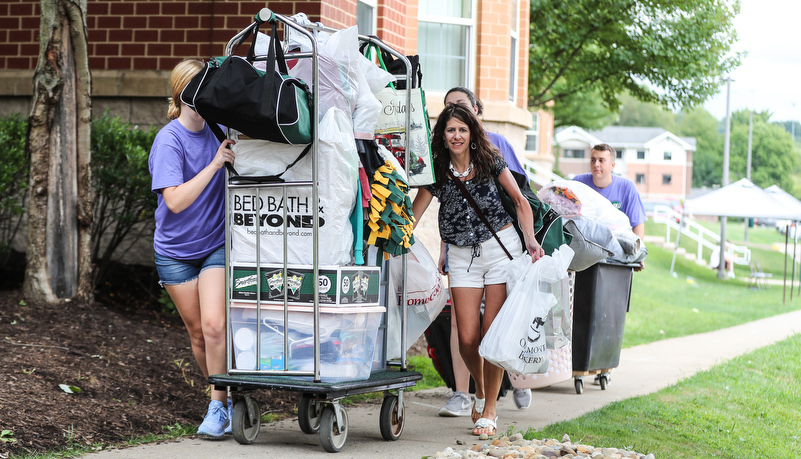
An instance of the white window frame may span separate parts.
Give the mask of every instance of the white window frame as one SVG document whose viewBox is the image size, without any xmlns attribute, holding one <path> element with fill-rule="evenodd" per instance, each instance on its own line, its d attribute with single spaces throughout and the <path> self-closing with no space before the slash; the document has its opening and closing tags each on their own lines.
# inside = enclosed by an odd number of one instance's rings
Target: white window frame
<svg viewBox="0 0 801 459">
<path fill-rule="evenodd" d="M 638 184 L 643 184 L 644 186 L 646 179 L 646 175 L 641 173 L 637 173 L 635 176 L 635 183 Z"/>
<path fill-rule="evenodd" d="M 517 91 L 518 87 L 517 76 L 519 72 L 518 57 L 520 50 L 519 30 L 520 14 L 520 4 L 519 0 L 512 0 L 513 16 L 513 22 L 510 28 L 510 45 L 511 49 L 510 76 L 510 89 L 509 100 L 513 102 L 516 100 Z"/>
<path fill-rule="evenodd" d="M 528 138 L 533 135 L 536 139 L 536 143 L 535 141 L 536 148 L 533 150 L 526 148 L 525 152 L 537 154 L 539 153 L 539 146 L 541 134 L 540 131 L 540 114 L 537 112 L 531 112 L 532 118 L 532 122 L 530 128 L 526 132 L 526 147 L 528 147 Z"/>
<path fill-rule="evenodd" d="M 672 161 L 672 151 L 664 151 L 663 154 L 663 160 L 668 161 Z"/>
<path fill-rule="evenodd" d="M 647 158 L 647 151 L 643 149 L 638 149 L 636 158 L 639 160 L 646 160 Z M 640 153 L 642 153 L 642 157 L 640 157 Z"/>
<path fill-rule="evenodd" d="M 357 0 L 357 11 L 359 2 L 360 3 L 365 5 L 371 8 L 372 13 L 372 17 L 370 18 L 372 30 L 368 33 L 373 35 L 377 35 L 377 8 L 378 4 L 377 0 Z M 363 31 L 359 31 L 359 33 L 364 33 Z M 358 17 L 357 22 L 358 24 Z"/>
<path fill-rule="evenodd" d="M 465 67 L 465 82 L 458 82 L 453 86 L 475 87 L 476 71 L 477 31 L 477 8 L 478 0 L 464 0 L 470 2 L 471 18 L 456 18 L 448 16 L 428 15 L 421 12 L 418 15 L 418 29 L 420 22 L 437 23 L 455 25 L 466 26 L 467 32 L 465 38 L 468 42 L 465 47 L 467 55 L 465 57 L 466 62 Z M 438 95 L 444 95 L 450 87 L 445 89 L 436 89 L 426 90 L 427 93 Z M 422 12 L 422 7 L 417 10 Z M 418 51 L 419 49 L 419 37 L 418 39 Z M 425 77 L 423 86 L 425 87 Z"/>
</svg>

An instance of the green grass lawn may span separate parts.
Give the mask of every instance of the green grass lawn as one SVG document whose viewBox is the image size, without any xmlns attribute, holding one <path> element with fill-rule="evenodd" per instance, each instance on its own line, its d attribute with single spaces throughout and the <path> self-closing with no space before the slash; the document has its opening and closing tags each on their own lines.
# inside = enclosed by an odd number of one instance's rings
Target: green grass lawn
<svg viewBox="0 0 801 459">
<path fill-rule="evenodd" d="M 539 431 L 529 430 L 523 434 L 527 439 L 562 438 L 565 433 L 575 442 L 601 447 L 605 446 L 630 449 L 645 454 L 652 453 L 657 458 L 722 458 L 743 459 L 755 457 L 776 458 L 797 458 L 801 453 L 801 417 L 798 412 L 801 401 L 801 335 L 796 335 L 777 344 L 760 349 L 698 374 L 656 393 L 620 401 L 572 420 L 553 424 Z"/>
<path fill-rule="evenodd" d="M 677 257 L 675 268 L 676 277 L 669 275 L 673 252 L 651 244 L 644 270 L 633 274 L 630 310 L 626 318 L 623 346 L 628 347 L 667 338 L 690 335 L 727 327 L 794 310 L 801 308 L 801 303 L 796 295 L 791 302 L 787 292 L 786 304 L 782 304 L 783 290 L 782 286 L 772 286 L 768 289 L 756 290 L 749 288 L 746 277 L 724 280 L 718 279 L 716 271 L 699 265 L 682 257 Z"/>
<path fill-rule="evenodd" d="M 801 401 L 801 334 L 758 350 L 684 380 L 657 393 L 616 402 L 576 419 L 525 432 L 526 438 L 560 438 L 567 433 L 574 442 L 629 449 L 642 453 L 652 453 L 658 458 L 738 458 L 765 457 L 788 458 L 801 457 L 801 417 L 798 412 Z M 626 318 L 623 346 L 628 347 L 663 339 L 715 330 L 799 309 L 801 302 L 797 295 L 791 300 L 788 291 L 785 305 L 782 286 L 756 291 L 748 287 L 745 275 L 733 280 L 719 280 L 715 271 L 680 257 L 676 258 L 675 278 L 669 275 L 673 252 L 651 245 L 643 272 L 634 273 L 630 309 Z M 765 271 L 776 272 L 776 266 L 766 265 L 783 259 L 783 255 L 774 258 L 768 249 L 752 248 L 754 256 L 765 257 L 760 263 Z M 749 236 L 749 244 L 766 244 L 777 231 L 757 227 Z"/>
<path fill-rule="evenodd" d="M 782 279 L 784 274 L 785 258 L 784 253 L 776 250 L 772 247 L 784 248 L 785 237 L 774 228 L 762 227 L 749 228 L 748 235 L 748 241 L 745 241 L 744 222 L 730 219 L 727 223 L 726 239 L 735 244 L 748 246 L 751 251 L 751 258 L 758 263 L 764 272 L 771 273 L 775 279 Z M 658 236 L 664 238 L 668 236 L 666 225 L 648 220 L 646 224 L 645 231 L 647 236 Z M 685 249 L 688 253 L 697 254 L 698 243 L 684 234 L 680 240 L 679 246 Z M 735 277 L 747 278 L 750 273 L 750 267 L 746 265 L 735 264 Z M 696 221 L 717 235 L 720 231 L 720 223 L 716 221 Z M 712 250 L 704 248 L 702 252 L 702 259 L 708 263 Z M 792 262 L 788 257 L 787 264 L 788 277 L 792 277 Z M 669 236 L 671 241 L 675 243 L 676 231 L 671 229 Z M 793 241 L 789 242 L 790 254 L 792 250 Z M 800 273 L 796 267 L 796 280 Z"/>
</svg>

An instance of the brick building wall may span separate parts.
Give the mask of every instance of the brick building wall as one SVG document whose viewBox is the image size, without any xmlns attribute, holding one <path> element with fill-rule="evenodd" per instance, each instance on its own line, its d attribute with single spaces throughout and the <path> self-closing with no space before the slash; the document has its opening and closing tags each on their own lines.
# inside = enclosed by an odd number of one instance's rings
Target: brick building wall
<svg viewBox="0 0 801 459">
<path fill-rule="evenodd" d="M 227 0 L 188 1 L 182 0 L 87 0 L 88 48 L 93 81 L 93 116 L 100 116 L 107 110 L 127 121 L 140 125 L 163 124 L 166 120 L 167 77 L 174 65 L 185 57 L 207 58 L 223 54 L 226 43 L 239 31 L 251 24 L 255 14 L 268 5 L 274 12 L 288 16 L 301 12 L 306 13 L 310 20 L 336 28 L 345 28 L 356 24 L 356 2 L 352 0 L 317 0 L 270 2 Z M 39 56 L 39 0 L 0 0 L 0 117 L 16 112 L 27 115 L 32 89 L 33 72 Z M 388 0 L 377 10 L 378 35 L 390 45 L 404 52 L 416 48 L 416 34 L 408 32 L 410 26 L 416 30 L 417 1 Z"/>
</svg>

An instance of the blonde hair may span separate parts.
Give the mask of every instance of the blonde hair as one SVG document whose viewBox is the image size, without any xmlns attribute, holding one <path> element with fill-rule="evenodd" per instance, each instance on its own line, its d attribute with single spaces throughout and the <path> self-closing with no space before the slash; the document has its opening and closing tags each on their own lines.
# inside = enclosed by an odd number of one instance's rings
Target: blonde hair
<svg viewBox="0 0 801 459">
<path fill-rule="evenodd" d="M 180 95 L 183 90 L 191 80 L 205 66 L 202 61 L 195 59 L 185 59 L 177 64 L 172 71 L 169 78 L 171 97 L 168 98 L 169 104 L 167 115 L 170 120 L 178 118 L 181 113 Z"/>
</svg>

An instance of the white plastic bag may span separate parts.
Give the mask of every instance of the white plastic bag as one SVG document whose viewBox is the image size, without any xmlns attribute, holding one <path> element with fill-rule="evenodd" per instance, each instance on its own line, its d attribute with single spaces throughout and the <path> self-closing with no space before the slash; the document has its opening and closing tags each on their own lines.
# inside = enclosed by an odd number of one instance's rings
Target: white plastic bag
<svg viewBox="0 0 801 459">
<path fill-rule="evenodd" d="M 555 211 L 566 218 L 572 218 L 580 216 L 604 225 L 613 231 L 623 228 L 631 229 L 631 224 L 626 214 L 616 208 L 610 201 L 582 182 L 571 180 L 556 180 L 543 187 L 537 194 L 538 198 L 543 202 L 550 205 Z"/>
<path fill-rule="evenodd" d="M 553 292 L 556 283 L 567 276 L 567 269 L 574 253 L 567 245 L 563 245 L 550 256 L 545 256 L 533 264 L 527 254 L 519 257 L 510 264 L 508 271 L 517 274 L 514 284 L 503 306 L 488 330 L 479 347 L 479 354 L 488 361 L 508 371 L 521 374 L 544 373 L 548 368 L 546 328 L 555 329 L 546 326 L 550 310 L 558 304 Z"/>
<path fill-rule="evenodd" d="M 346 29 L 340 30 L 330 35 L 318 34 L 318 88 L 312 88 L 313 83 L 313 61 L 309 58 L 300 59 L 298 63 L 289 71 L 290 75 L 299 78 L 308 84 L 319 98 L 318 104 L 320 120 L 331 106 L 338 108 L 351 116 L 356 106 L 359 91 L 357 74 L 360 70 L 358 60 L 363 58 L 358 49 L 358 32 L 355 25 Z"/>
<path fill-rule="evenodd" d="M 231 198 L 232 230 L 231 262 L 256 263 L 256 227 L 260 228 L 260 262 L 265 263 L 278 263 L 283 261 L 283 232 L 287 230 L 288 242 L 286 257 L 288 264 L 311 265 L 313 260 L 312 222 L 314 205 L 318 206 L 320 223 L 318 244 L 320 265 L 348 265 L 352 263 L 353 233 L 349 218 L 356 201 L 358 181 L 358 160 L 350 116 L 338 109 L 330 109 L 318 127 L 319 142 L 318 203 L 313 203 L 311 187 L 288 187 L 285 204 L 281 188 L 261 188 L 257 201 L 255 189 L 241 188 L 233 190 Z M 232 147 L 236 154 L 235 167 L 254 175 L 270 175 L 282 172 L 286 166 L 297 158 L 297 154 L 275 149 L 275 143 L 256 140 L 240 140 Z M 282 176 L 287 181 L 311 181 L 312 154 L 308 154 Z M 283 217 L 284 206 L 287 211 L 287 222 Z"/>
<path fill-rule="evenodd" d="M 447 300 L 447 294 L 435 262 L 423 244 L 418 238 L 411 246 L 407 258 L 406 292 L 407 296 L 407 328 L 405 353 L 423 333 L 443 309 Z M 397 359 L 401 357 L 401 320 L 402 308 L 400 307 L 402 295 L 402 256 L 392 256 L 388 262 L 390 271 L 389 284 L 392 297 L 386 302 L 388 318 L 387 325 L 387 359 Z"/>
</svg>

